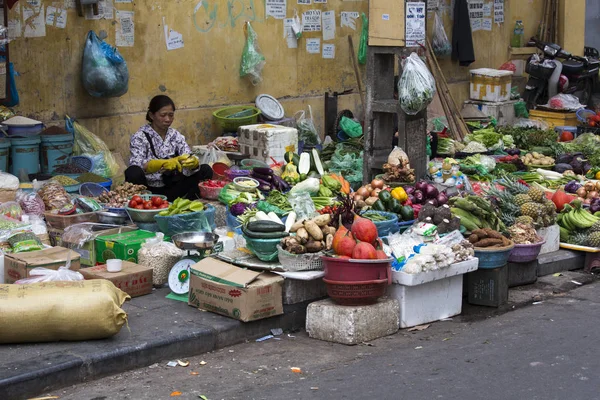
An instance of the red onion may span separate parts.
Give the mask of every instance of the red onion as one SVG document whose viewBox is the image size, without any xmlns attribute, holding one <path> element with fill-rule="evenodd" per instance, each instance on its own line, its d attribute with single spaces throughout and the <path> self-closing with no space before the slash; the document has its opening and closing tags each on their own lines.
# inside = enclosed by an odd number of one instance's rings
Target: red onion
<svg viewBox="0 0 600 400">
<path fill-rule="evenodd" d="M 425 197 L 429 199 L 433 199 L 437 197 L 439 193 L 438 189 L 432 184 L 426 184 L 424 192 Z"/>
</svg>

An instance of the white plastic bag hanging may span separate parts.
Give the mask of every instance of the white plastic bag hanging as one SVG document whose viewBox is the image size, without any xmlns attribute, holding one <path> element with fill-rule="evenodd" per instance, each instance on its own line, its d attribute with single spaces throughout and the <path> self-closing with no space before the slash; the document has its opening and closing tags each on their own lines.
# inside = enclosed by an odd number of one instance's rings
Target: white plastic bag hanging
<svg viewBox="0 0 600 400">
<path fill-rule="evenodd" d="M 312 109 L 309 104 L 308 109 L 309 110 L 308 114 L 303 110 L 299 111 L 295 114 L 295 118 L 297 123 L 298 135 L 298 141 L 304 143 L 304 145 L 315 146 L 321 143 L 319 135 L 315 126 L 312 114 Z"/>
<path fill-rule="evenodd" d="M 405 60 L 402 75 L 398 84 L 399 99 L 401 107 L 406 114 L 415 115 L 426 108 L 432 101 L 436 92 L 436 87 L 435 80 L 425 64 L 417 54 L 414 52 Z"/>
<path fill-rule="evenodd" d="M 436 11 L 434 21 L 433 46 L 434 52 L 436 56 L 441 57 L 449 56 L 452 51 L 452 47 L 446 33 L 444 28 L 443 21 L 438 12 Z"/>
<path fill-rule="evenodd" d="M 207 151 L 204 153 L 201 164 L 206 164 L 211 166 L 217 162 L 226 164 L 227 166 L 231 166 L 232 164 L 231 160 L 228 158 L 226 153 L 222 151 L 212 142 L 207 145 Z"/>
</svg>

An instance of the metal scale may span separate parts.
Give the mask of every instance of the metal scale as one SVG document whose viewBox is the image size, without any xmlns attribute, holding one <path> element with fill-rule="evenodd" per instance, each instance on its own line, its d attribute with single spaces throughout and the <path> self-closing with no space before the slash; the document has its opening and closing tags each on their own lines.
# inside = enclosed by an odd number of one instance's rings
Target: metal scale
<svg viewBox="0 0 600 400">
<path fill-rule="evenodd" d="M 218 242 L 219 236 L 213 233 L 207 232 L 189 232 L 177 234 L 172 236 L 171 240 L 179 249 L 188 251 L 186 256 L 185 256 L 173 266 L 169 273 L 168 284 L 172 292 L 179 295 L 183 295 L 189 293 L 190 269 L 192 265 L 207 257 L 210 257 L 223 250 L 223 242 Z"/>
</svg>

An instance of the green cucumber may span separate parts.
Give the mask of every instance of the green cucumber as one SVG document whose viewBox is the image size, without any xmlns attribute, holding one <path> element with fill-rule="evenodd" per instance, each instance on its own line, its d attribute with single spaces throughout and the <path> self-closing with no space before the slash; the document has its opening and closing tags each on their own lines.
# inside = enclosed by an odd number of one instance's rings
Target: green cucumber
<svg viewBox="0 0 600 400">
<path fill-rule="evenodd" d="M 244 226 L 242 226 L 242 233 L 246 236 L 253 239 L 281 239 L 290 235 L 286 232 L 258 232 L 251 230 Z"/>
<path fill-rule="evenodd" d="M 267 233 L 274 232 L 283 232 L 285 229 L 285 225 L 272 221 L 262 220 L 258 220 L 260 221 L 248 222 L 247 227 L 250 231 Z"/>
</svg>

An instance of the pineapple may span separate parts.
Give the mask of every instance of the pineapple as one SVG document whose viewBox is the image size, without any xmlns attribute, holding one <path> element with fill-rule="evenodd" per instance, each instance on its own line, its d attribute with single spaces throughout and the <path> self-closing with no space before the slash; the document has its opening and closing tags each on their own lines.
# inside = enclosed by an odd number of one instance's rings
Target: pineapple
<svg viewBox="0 0 600 400">
<path fill-rule="evenodd" d="M 536 203 L 530 202 L 522 205 L 520 208 L 521 215 L 528 216 L 535 220 L 541 215 L 541 210 L 539 209 L 539 205 Z"/>
<path fill-rule="evenodd" d="M 534 222 L 533 218 L 529 216 L 523 215 L 524 216 L 519 216 L 519 217 L 515 219 L 515 223 L 520 223 L 528 225 L 533 225 L 534 223 Z"/>
<path fill-rule="evenodd" d="M 550 201 L 548 202 L 543 204 L 544 210 L 544 212 L 550 214 L 548 215 L 552 215 L 556 211 L 556 207 L 554 203 Z"/>
<path fill-rule="evenodd" d="M 543 190 L 542 189 L 534 188 L 530 188 L 528 192 L 528 194 L 534 202 L 536 202 L 541 203 L 545 198 L 545 194 Z"/>
<path fill-rule="evenodd" d="M 526 194 L 519 194 L 513 197 L 516 205 L 520 207 L 521 206 L 525 204 L 525 203 L 532 202 L 532 200 L 530 196 Z"/>
<path fill-rule="evenodd" d="M 586 232 L 574 232 L 576 233 L 572 233 L 569 239 L 569 242 L 576 245 L 585 245 L 588 241 L 588 233 Z"/>
<path fill-rule="evenodd" d="M 599 221 L 595 223 L 594 224 L 590 229 L 591 234 L 592 233 L 596 232 L 600 232 L 600 221 Z"/>
<path fill-rule="evenodd" d="M 588 246 L 595 247 L 600 247 L 600 232 L 594 232 L 588 235 L 586 243 Z"/>
</svg>

